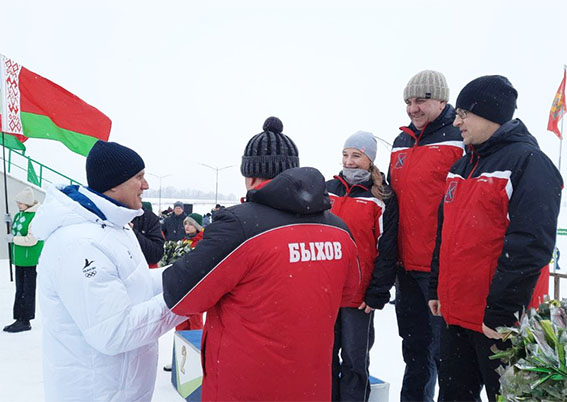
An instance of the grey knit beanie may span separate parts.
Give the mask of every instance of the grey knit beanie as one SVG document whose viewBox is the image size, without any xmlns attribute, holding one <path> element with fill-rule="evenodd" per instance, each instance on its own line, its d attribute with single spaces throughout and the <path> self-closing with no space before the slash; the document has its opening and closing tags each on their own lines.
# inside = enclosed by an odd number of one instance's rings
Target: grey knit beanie
<svg viewBox="0 0 567 402">
<path fill-rule="evenodd" d="M 411 98 L 415 98 L 434 99 L 447 102 L 449 101 L 449 89 L 445 78 L 442 73 L 430 70 L 425 70 L 418 73 L 410 79 L 404 90 L 404 102 Z"/>
<path fill-rule="evenodd" d="M 242 158 L 241 168 L 241 172 L 244 177 L 252 177 L 268 179 L 272 179 L 280 173 L 287 169 L 299 167 L 298 149 L 292 140 L 287 136 L 282 134 L 283 124 L 277 117 L 269 117 L 264 123 L 263 128 L 263 132 L 252 137 L 245 148 Z"/>
<path fill-rule="evenodd" d="M 363 131 L 358 131 L 350 136 L 345 142 L 343 149 L 352 148 L 360 150 L 362 152 L 373 162 L 375 161 L 377 150 L 377 143 L 376 139 L 372 133 Z"/>
</svg>

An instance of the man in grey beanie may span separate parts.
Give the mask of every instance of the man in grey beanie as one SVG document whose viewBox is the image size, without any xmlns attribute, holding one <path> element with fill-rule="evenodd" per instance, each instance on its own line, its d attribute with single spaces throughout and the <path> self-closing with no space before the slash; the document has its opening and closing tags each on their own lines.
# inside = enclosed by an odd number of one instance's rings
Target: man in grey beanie
<svg viewBox="0 0 567 402">
<path fill-rule="evenodd" d="M 439 361 L 439 335 L 441 320 L 430 313 L 428 306 L 428 286 L 437 225 L 437 211 L 444 194 L 445 178 L 451 165 L 463 155 L 463 144 L 459 130 L 452 126 L 455 115 L 455 109 L 449 104 L 449 89 L 444 75 L 438 71 L 426 70 L 418 73 L 409 80 L 403 92 L 403 99 L 406 104 L 406 110 L 411 122 L 408 127 L 401 127 L 401 132 L 394 141 L 389 170 L 389 182 L 398 199 L 399 211 L 398 244 L 399 250 L 396 295 L 396 311 L 400 336 L 402 337 L 402 352 L 406 366 L 401 393 L 401 401 L 432 401 L 434 392 Z"/>
<path fill-rule="evenodd" d="M 162 225 L 162 231 L 166 241 L 177 241 L 182 240 L 185 234 L 184 227 L 184 220 L 187 216 L 184 210 L 184 204 L 180 201 L 175 201 L 174 206 L 173 213 L 165 219 Z"/>
</svg>

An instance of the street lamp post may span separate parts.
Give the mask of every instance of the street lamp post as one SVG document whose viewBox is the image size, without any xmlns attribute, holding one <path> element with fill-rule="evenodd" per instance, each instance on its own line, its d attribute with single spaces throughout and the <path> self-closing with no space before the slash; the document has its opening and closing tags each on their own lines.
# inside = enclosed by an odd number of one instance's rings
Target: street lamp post
<svg viewBox="0 0 567 402">
<path fill-rule="evenodd" d="M 171 174 L 163 175 L 161 176 L 150 173 L 146 173 L 149 175 L 155 177 L 159 179 L 159 195 L 158 217 L 161 213 L 161 207 L 162 189 L 162 179 L 167 177 L 171 176 Z"/>
<path fill-rule="evenodd" d="M 235 165 L 226 166 L 221 168 L 212 166 L 202 163 L 200 163 L 200 164 L 213 170 L 215 170 L 216 174 L 216 181 L 215 200 L 215 204 L 218 204 L 218 179 L 219 171 L 229 168 L 234 166 Z"/>
</svg>

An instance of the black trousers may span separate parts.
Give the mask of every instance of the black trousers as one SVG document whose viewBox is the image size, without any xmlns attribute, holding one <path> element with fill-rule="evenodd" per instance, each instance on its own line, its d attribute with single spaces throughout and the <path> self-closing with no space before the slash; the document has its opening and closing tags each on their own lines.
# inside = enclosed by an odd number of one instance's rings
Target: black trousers
<svg viewBox="0 0 567 402">
<path fill-rule="evenodd" d="M 400 398 L 402 402 L 416 401 L 433 402 L 439 364 L 439 351 L 440 333 L 443 319 L 432 315 L 428 306 L 429 273 L 399 269 L 396 284 L 396 312 L 399 334 L 402 339 L 402 354 L 406 366 L 404 374 Z"/>
<path fill-rule="evenodd" d="M 369 352 L 374 342 L 373 312 L 369 314 L 355 308 L 340 308 L 335 326 L 335 337 L 333 349 L 332 370 L 332 401 L 367 401 L 370 393 L 369 372 Z"/>
<path fill-rule="evenodd" d="M 495 401 L 500 388 L 499 376 L 495 370 L 501 365 L 500 360 L 490 360 L 489 356 L 493 354 L 489 349 L 495 343 L 499 349 L 503 350 L 511 346 L 510 342 L 504 342 L 488 338 L 482 333 L 452 325 L 444 325 L 441 331 L 441 348 L 440 352 L 441 362 L 439 373 L 439 401 L 481 401 L 480 393 L 484 384 L 489 401 Z"/>
<path fill-rule="evenodd" d="M 13 312 L 13 318 L 17 320 L 30 320 L 35 318 L 36 279 L 37 275 L 36 270 L 36 266 L 30 266 L 26 267 L 22 266 L 16 266 L 15 272 L 16 291 Z"/>
</svg>

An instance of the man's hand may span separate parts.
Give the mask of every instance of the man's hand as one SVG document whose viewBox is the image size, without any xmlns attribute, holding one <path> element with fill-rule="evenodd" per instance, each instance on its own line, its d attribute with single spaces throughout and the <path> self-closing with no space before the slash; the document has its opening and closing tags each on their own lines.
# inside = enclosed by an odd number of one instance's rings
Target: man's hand
<svg viewBox="0 0 567 402">
<path fill-rule="evenodd" d="M 483 323 L 482 326 L 482 330 L 485 336 L 491 339 L 500 339 L 504 338 L 504 335 L 499 333 L 496 331 L 490 328 Z"/>
<path fill-rule="evenodd" d="M 365 313 L 368 314 L 373 311 L 375 310 L 375 309 L 369 306 L 364 302 L 362 302 L 362 304 L 357 308 L 360 310 L 364 310 Z"/>
<path fill-rule="evenodd" d="M 6 237 L 7 242 L 9 243 L 13 243 L 13 238 L 15 237 L 11 234 L 7 234 Z"/>
<path fill-rule="evenodd" d="M 428 304 L 431 311 L 434 316 L 441 316 L 441 305 L 439 300 L 429 300 Z"/>
</svg>

